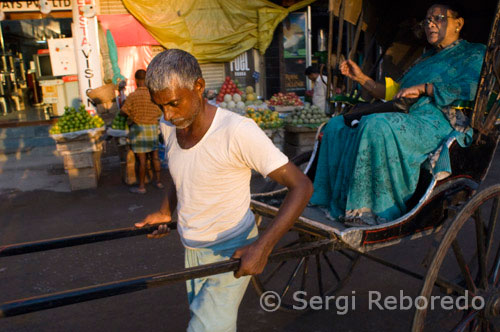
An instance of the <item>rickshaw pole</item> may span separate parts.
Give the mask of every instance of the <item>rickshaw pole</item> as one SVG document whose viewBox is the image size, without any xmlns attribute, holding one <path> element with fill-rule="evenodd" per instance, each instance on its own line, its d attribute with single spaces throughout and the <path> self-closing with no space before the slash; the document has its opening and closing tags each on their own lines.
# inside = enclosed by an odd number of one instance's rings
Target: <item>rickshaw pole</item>
<svg viewBox="0 0 500 332">
<path fill-rule="evenodd" d="M 231 259 L 226 261 L 189 268 L 182 271 L 164 274 L 163 273 L 117 281 L 108 283 L 39 296 L 12 301 L 0 305 L 0 318 L 4 318 L 57 307 L 91 300 L 123 294 L 160 286 L 176 282 L 228 272 L 235 271 L 239 268 L 240 259 Z M 269 256 L 269 261 L 280 261 L 298 257 L 303 257 L 313 255 L 331 250 L 334 240 L 327 239 L 319 241 L 308 243 L 298 248 L 289 248 L 277 250 Z"/>
<path fill-rule="evenodd" d="M 0 257 L 12 256 L 35 252 L 68 247 L 116 239 L 140 235 L 149 234 L 158 228 L 159 224 L 155 225 L 139 228 L 132 227 L 84 234 L 50 239 L 9 245 L 5 246 L 0 246 Z M 172 222 L 168 224 L 170 229 L 176 229 L 178 223 Z"/>
</svg>

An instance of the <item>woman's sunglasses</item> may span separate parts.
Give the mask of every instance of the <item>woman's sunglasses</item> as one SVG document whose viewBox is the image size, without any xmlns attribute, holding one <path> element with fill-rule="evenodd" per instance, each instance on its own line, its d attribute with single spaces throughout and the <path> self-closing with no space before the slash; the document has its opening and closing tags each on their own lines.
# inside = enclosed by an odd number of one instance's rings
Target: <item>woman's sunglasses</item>
<svg viewBox="0 0 500 332">
<path fill-rule="evenodd" d="M 426 26 L 430 24 L 430 23 L 437 24 L 435 25 L 443 23 L 447 18 L 453 18 L 452 16 L 448 16 L 441 14 L 437 15 L 434 15 L 426 17 L 421 23 L 422 26 Z"/>
</svg>

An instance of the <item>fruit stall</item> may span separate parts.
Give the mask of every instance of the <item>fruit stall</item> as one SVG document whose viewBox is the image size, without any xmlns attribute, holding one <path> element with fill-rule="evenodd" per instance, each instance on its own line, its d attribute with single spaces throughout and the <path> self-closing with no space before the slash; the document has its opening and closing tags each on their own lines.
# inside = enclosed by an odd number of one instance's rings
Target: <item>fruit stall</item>
<svg viewBox="0 0 500 332">
<path fill-rule="evenodd" d="M 321 108 L 306 102 L 303 107 L 296 107 L 285 119 L 285 128 L 284 145 L 283 149 L 284 153 L 290 157 L 298 155 L 306 151 L 312 150 L 314 145 L 316 133 L 321 124 L 326 122 L 330 119 Z"/>
<path fill-rule="evenodd" d="M 58 153 L 63 157 L 64 166 L 65 170 L 69 177 L 70 186 L 71 190 L 89 189 L 97 187 L 99 178 L 101 173 L 101 155 L 104 148 L 103 134 L 105 129 L 104 122 L 98 115 L 91 116 L 83 105 L 77 110 L 72 107 L 65 107 L 65 111 L 62 117 L 53 125 L 49 131 L 51 137 L 55 140 Z"/>
<path fill-rule="evenodd" d="M 249 85 L 240 89 L 239 83 L 232 80 L 228 75 L 215 98 L 215 105 L 228 110 L 232 111 L 249 118 L 255 121 L 259 126 L 274 143 L 278 148 L 282 149 L 283 143 L 283 127 L 284 121 L 279 112 L 271 109 L 267 103 L 260 99 L 258 97 L 253 86 Z"/>
<path fill-rule="evenodd" d="M 283 136 L 282 151 L 289 157 L 293 157 L 313 148 L 316 133 L 319 126 L 323 123 L 328 121 L 329 117 L 320 108 L 309 103 L 304 103 L 294 92 L 284 93 L 279 92 L 273 95 L 266 103 L 271 108 L 275 110 L 275 112 L 279 113 L 284 125 L 283 132 Z"/>
<path fill-rule="evenodd" d="M 217 105 L 221 107 L 238 113 L 243 115 L 247 106 L 251 105 L 260 106 L 264 102 L 258 99 L 254 90 L 254 87 L 250 86 L 245 86 L 244 91 L 240 90 L 239 84 L 237 81 L 236 83 L 228 76 L 227 76 L 218 93 L 215 100 Z"/>
<path fill-rule="evenodd" d="M 328 121 L 329 117 L 320 108 L 309 103 L 304 103 L 296 93 L 292 92 L 279 92 L 274 94 L 267 100 L 263 101 L 256 95 L 252 86 L 247 86 L 243 89 L 228 76 L 215 96 L 215 105 L 232 111 L 254 120 L 259 127 L 270 137 L 274 144 L 288 156 L 292 157 L 312 148 L 317 129 L 321 124 Z"/>
</svg>

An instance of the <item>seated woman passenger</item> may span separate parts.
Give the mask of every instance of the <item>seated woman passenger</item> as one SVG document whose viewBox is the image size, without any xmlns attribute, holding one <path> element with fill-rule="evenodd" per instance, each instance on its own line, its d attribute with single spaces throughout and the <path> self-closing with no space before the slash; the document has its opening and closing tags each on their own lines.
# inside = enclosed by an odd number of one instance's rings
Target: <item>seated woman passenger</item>
<svg viewBox="0 0 500 332">
<path fill-rule="evenodd" d="M 346 127 L 342 116 L 333 117 L 325 128 L 319 155 L 318 166 L 314 183 L 314 193 L 311 199 L 312 204 L 326 207 L 331 217 L 343 220 L 349 225 L 373 225 L 393 220 L 405 213 L 407 209 L 405 203 L 413 194 L 417 185 L 420 167 L 430 153 L 436 150 L 451 134 L 472 135 L 472 130 L 458 123 L 456 117 L 452 117 L 448 106 L 458 100 L 474 100 L 486 46 L 461 40 L 460 33 L 465 21 L 454 7 L 442 4 L 435 4 L 428 9 L 424 24 L 426 36 L 433 49 L 423 54 L 396 84 L 399 90 L 395 97 L 419 98 L 411 107 L 408 113 L 382 113 L 363 116 L 356 128 Z M 341 63 L 340 69 L 343 74 L 359 83 L 375 97 L 388 99 L 389 85 L 379 83 L 366 76 L 352 60 Z M 386 79 L 386 83 L 395 83 L 390 79 Z"/>
</svg>

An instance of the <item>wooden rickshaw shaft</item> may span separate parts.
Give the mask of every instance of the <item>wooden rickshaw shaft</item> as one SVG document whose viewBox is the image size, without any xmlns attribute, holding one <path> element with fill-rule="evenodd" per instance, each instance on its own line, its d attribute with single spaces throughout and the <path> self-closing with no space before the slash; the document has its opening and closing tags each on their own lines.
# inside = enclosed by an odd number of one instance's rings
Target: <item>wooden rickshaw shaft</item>
<svg viewBox="0 0 500 332">
<path fill-rule="evenodd" d="M 213 275 L 227 272 L 236 271 L 239 267 L 240 259 L 231 259 L 226 261 L 198 266 L 185 269 L 179 272 L 155 274 L 75 289 L 39 296 L 22 299 L 0 304 L 0 318 L 4 318 L 57 307 L 102 298 L 133 292 L 181 281 Z M 269 261 L 273 262 L 286 260 L 292 258 L 303 257 L 317 254 L 331 250 L 334 240 L 327 239 L 314 242 L 306 243 L 297 248 L 292 248 L 280 249 L 276 251 L 269 256 Z"/>
<path fill-rule="evenodd" d="M 4 246 L 0 246 L 0 257 L 12 256 L 48 250 L 68 247 L 104 241 L 147 234 L 152 232 L 158 228 L 159 224 L 155 225 L 139 228 L 131 227 L 97 232 L 57 238 L 43 240 L 9 245 Z M 172 222 L 168 224 L 170 229 L 177 229 L 177 222 Z"/>
</svg>

